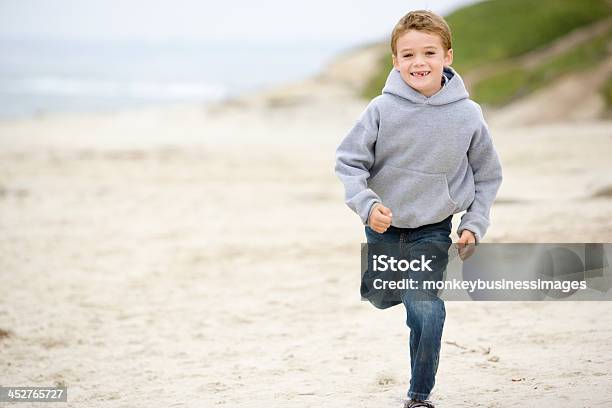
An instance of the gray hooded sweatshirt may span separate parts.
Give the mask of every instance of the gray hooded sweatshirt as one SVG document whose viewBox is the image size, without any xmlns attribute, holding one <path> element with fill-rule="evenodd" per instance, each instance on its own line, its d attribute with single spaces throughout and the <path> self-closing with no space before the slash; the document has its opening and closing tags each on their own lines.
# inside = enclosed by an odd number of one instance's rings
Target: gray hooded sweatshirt
<svg viewBox="0 0 612 408">
<path fill-rule="evenodd" d="M 465 229 L 472 230 L 478 243 L 484 237 L 489 224 L 489 212 L 502 180 L 502 169 L 479 104 L 470 99 L 461 77 L 451 67 L 444 67 L 445 85 L 434 95 L 427 97 L 410 87 L 395 68 L 391 70 L 381 94 L 371 101 L 336 150 L 335 172 L 344 185 L 346 204 L 358 214 L 365 226 L 374 204 L 379 202 L 391 209 L 393 227 L 413 228 L 442 221 L 450 215 L 466 210 L 457 229 L 458 236 Z"/>
</svg>

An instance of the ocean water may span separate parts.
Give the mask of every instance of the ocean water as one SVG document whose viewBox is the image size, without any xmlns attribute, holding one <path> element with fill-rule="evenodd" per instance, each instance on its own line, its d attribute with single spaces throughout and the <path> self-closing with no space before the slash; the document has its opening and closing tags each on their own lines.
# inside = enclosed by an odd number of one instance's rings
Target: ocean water
<svg viewBox="0 0 612 408">
<path fill-rule="evenodd" d="M 312 75 L 323 68 L 335 55 L 348 47 L 344 44 L 301 44 L 205 43 L 85 42 L 33 39 L 0 39 L 0 118 L 26 117 L 42 113 L 108 110 L 155 105 L 185 103 L 205 103 Z"/>
</svg>

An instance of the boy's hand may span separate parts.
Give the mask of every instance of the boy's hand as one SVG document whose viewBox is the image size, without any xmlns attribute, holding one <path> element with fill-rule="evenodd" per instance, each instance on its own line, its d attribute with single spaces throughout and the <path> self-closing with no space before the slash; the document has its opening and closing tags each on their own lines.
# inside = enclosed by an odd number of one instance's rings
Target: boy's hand
<svg viewBox="0 0 612 408">
<path fill-rule="evenodd" d="M 384 233 L 388 228 L 391 224 L 392 219 L 392 215 L 391 210 L 380 203 L 376 203 L 373 208 L 371 212 L 370 216 L 368 220 L 368 225 L 375 231 L 379 233 Z"/>
<path fill-rule="evenodd" d="M 458 242 L 457 241 L 458 247 L 458 252 L 461 260 L 465 260 L 471 256 L 475 250 L 475 246 L 476 240 L 474 233 L 468 229 L 462 231 L 461 236 Z"/>
</svg>

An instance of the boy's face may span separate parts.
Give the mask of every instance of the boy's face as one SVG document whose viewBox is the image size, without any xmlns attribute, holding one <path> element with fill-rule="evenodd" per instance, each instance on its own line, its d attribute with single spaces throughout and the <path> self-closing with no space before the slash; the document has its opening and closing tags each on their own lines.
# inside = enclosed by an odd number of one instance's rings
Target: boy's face
<svg viewBox="0 0 612 408">
<path fill-rule="evenodd" d="M 448 66 L 452 63 L 453 55 L 452 49 L 445 50 L 442 44 L 442 39 L 437 35 L 415 30 L 411 30 L 401 35 L 397 40 L 396 45 L 397 55 L 393 55 L 393 65 L 400 72 L 401 76 L 406 83 L 413 88 L 424 95 L 429 97 L 439 91 L 441 87 L 442 73 L 444 66 Z"/>
</svg>

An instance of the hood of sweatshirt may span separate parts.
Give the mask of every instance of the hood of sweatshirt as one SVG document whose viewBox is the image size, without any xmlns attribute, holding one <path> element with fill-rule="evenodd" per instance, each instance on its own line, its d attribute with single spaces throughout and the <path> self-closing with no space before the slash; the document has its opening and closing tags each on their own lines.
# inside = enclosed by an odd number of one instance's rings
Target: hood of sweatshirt
<svg viewBox="0 0 612 408">
<path fill-rule="evenodd" d="M 384 87 L 382 93 L 387 93 L 399 96 L 414 103 L 433 105 L 446 105 L 463 99 L 467 99 L 469 95 L 461 78 L 451 67 L 444 67 L 443 74 L 447 79 L 445 85 L 435 94 L 429 97 L 425 96 L 408 85 L 403 79 L 399 71 L 393 68 L 389 74 Z"/>
</svg>

